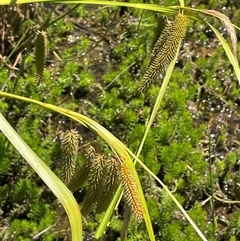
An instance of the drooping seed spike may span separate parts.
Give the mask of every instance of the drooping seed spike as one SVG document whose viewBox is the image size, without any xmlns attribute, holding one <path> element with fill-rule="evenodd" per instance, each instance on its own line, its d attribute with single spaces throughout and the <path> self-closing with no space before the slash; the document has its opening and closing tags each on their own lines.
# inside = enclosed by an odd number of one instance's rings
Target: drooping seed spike
<svg viewBox="0 0 240 241">
<path fill-rule="evenodd" d="M 45 31 L 36 31 L 35 48 L 35 58 L 36 74 L 36 78 L 38 84 L 42 79 L 43 74 L 44 70 L 47 53 L 47 35 Z"/>
<path fill-rule="evenodd" d="M 136 183 L 134 179 L 134 176 L 131 170 L 125 162 L 121 164 L 120 173 L 119 172 L 120 176 L 122 187 L 123 185 L 124 195 L 127 203 L 131 208 L 132 212 L 136 215 L 137 218 L 140 222 L 143 218 L 143 211 L 140 202 L 138 194 L 137 189 Z"/>
<path fill-rule="evenodd" d="M 228 16 L 219 12 L 220 11 L 212 10 L 207 10 L 207 9 L 203 12 L 209 14 L 215 17 L 220 19 L 222 22 L 224 27 L 228 33 L 230 37 L 232 45 L 233 51 L 233 53 L 236 59 L 236 61 L 238 61 L 237 57 L 237 53 L 238 41 L 236 31 L 234 26 L 231 22 L 231 21 Z"/>
<path fill-rule="evenodd" d="M 79 145 L 79 135 L 77 131 L 72 129 L 73 130 L 67 131 L 65 132 L 61 140 L 62 156 L 62 179 L 67 185 L 72 178 L 74 174 L 75 170 L 76 163 Z"/>
<path fill-rule="evenodd" d="M 91 161 L 90 173 L 91 173 L 90 179 L 91 185 L 92 188 L 96 189 L 103 176 L 104 168 L 104 160 L 102 155 L 97 153 L 96 153 L 94 158 Z"/>
<path fill-rule="evenodd" d="M 90 160 L 94 158 L 96 154 L 96 150 L 95 149 L 91 144 L 92 143 L 87 142 L 89 143 L 86 143 L 83 147 L 83 151 L 85 156 Z"/>
<path fill-rule="evenodd" d="M 122 224 L 121 235 L 121 241 L 125 241 L 127 236 L 128 231 L 131 219 L 131 213 L 132 215 L 131 208 L 128 204 L 129 203 L 125 203 L 124 208 L 124 219 Z"/>
<path fill-rule="evenodd" d="M 119 180 L 118 175 L 120 167 L 120 162 L 119 158 L 115 156 L 112 156 L 105 160 L 106 165 L 105 166 L 105 170 L 104 175 L 103 189 L 100 195 L 101 195 L 101 199 L 100 197 L 98 204 L 97 202 L 96 212 L 99 213 L 103 212 L 106 210 L 112 199 L 114 194 L 116 191 L 119 184 Z"/>
<path fill-rule="evenodd" d="M 74 192 L 75 191 L 76 191 L 83 186 L 83 185 L 90 177 L 92 162 L 92 158 L 93 160 L 96 156 L 96 152 L 94 147 L 92 146 L 90 142 L 88 142 L 83 145 L 82 145 L 80 149 L 84 157 L 85 157 L 83 162 L 81 166 L 76 171 L 74 177 L 70 182 L 68 186 L 69 189 Z"/>
<path fill-rule="evenodd" d="M 76 170 L 74 175 L 68 184 L 68 188 L 73 192 L 77 191 L 78 190 L 82 187 L 87 180 L 89 176 L 90 169 L 89 168 L 88 160 L 84 160 L 84 161 L 81 166 Z"/>
<path fill-rule="evenodd" d="M 157 25 L 155 29 L 155 33 L 152 50 L 150 56 L 150 63 L 153 61 L 156 55 L 161 49 L 165 43 L 168 37 L 169 37 L 170 31 L 172 29 L 173 21 L 169 20 L 165 17 L 161 15 L 162 16 L 158 16 L 157 23 Z"/>
<path fill-rule="evenodd" d="M 158 40 L 155 47 L 154 45 L 154 53 L 152 57 L 152 60 L 144 76 L 141 84 L 138 91 L 142 92 L 146 90 L 151 84 L 152 82 L 156 80 L 159 76 L 167 67 L 173 59 L 181 42 L 184 37 L 186 32 L 187 22 L 187 16 L 181 13 L 178 13 L 176 17 L 174 22 L 171 24 L 167 24 L 161 34 L 159 39 L 159 43 L 161 43 L 163 43 L 162 47 L 161 46 L 161 45 L 162 44 L 158 45 Z M 159 45 L 161 48 L 157 51 Z M 164 38 L 165 42 L 165 43 L 162 42 Z"/>
<path fill-rule="evenodd" d="M 104 176 L 104 167 L 105 169 L 103 156 L 101 154 L 95 153 L 94 157 L 90 159 L 90 167 L 89 178 L 88 183 L 87 194 L 84 199 L 81 210 L 83 215 L 84 215 L 90 212 L 96 203 L 101 199 L 101 195 L 100 194 L 103 189 L 102 188 Z"/>
</svg>

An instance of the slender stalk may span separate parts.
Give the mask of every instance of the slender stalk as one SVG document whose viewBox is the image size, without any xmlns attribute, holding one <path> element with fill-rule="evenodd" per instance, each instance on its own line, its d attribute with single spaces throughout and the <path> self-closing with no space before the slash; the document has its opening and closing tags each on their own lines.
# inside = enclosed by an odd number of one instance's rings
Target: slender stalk
<svg viewBox="0 0 240 241">
<path fill-rule="evenodd" d="M 215 235 L 216 228 L 215 223 L 215 206 L 214 195 L 213 184 L 212 167 L 212 148 L 211 135 L 210 130 L 208 130 L 209 136 L 209 160 L 208 164 L 209 172 L 210 190 L 210 194 L 211 196 L 210 201 L 211 211 L 212 227 L 212 237 L 216 236 Z"/>
</svg>

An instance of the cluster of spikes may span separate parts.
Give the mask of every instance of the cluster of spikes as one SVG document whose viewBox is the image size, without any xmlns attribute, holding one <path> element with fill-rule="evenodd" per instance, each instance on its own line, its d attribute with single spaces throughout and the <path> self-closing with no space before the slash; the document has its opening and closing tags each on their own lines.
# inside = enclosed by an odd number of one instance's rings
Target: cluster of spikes
<svg viewBox="0 0 240 241">
<path fill-rule="evenodd" d="M 150 63 L 146 71 L 139 89 L 140 92 L 144 92 L 154 81 L 158 79 L 161 73 L 163 73 L 175 56 L 177 52 L 178 48 L 182 41 L 186 33 L 187 21 L 187 16 L 181 13 L 178 13 L 174 21 L 169 20 L 163 17 L 159 18 L 158 23 L 156 29 L 156 36 L 155 40 L 150 57 Z"/>
<path fill-rule="evenodd" d="M 91 210 L 95 209 L 98 214 L 105 211 L 109 205 L 120 183 L 122 185 L 126 202 L 130 209 L 139 221 L 143 219 L 143 213 L 137 192 L 137 188 L 133 173 L 126 163 L 121 161 L 118 156 L 114 155 L 105 156 L 96 151 L 96 149 L 89 143 L 82 144 L 79 149 L 79 135 L 75 129 L 62 133 L 60 139 L 61 139 L 62 159 L 61 167 L 62 171 L 62 180 L 72 192 L 76 191 L 83 187 L 86 183 L 87 192 L 82 203 L 81 213 L 84 215 L 88 214 Z M 77 159 L 78 151 L 83 155 L 84 159 L 80 167 L 76 171 L 75 168 Z"/>
</svg>

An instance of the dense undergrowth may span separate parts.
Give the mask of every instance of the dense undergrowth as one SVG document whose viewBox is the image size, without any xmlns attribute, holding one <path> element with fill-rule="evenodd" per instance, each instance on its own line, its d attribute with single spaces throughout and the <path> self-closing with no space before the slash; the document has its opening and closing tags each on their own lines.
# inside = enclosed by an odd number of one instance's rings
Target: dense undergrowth
<svg viewBox="0 0 240 241">
<path fill-rule="evenodd" d="M 1 51 L 0 90 L 55 104 L 84 114 L 96 120 L 121 140 L 134 152 L 138 148 L 159 89 L 159 83 L 153 84 L 143 95 L 137 91 L 148 64 L 156 17 L 154 13 L 122 7 L 118 8 L 98 7 L 80 5 L 77 9 L 47 28 L 48 47 L 46 65 L 42 80 L 37 85 L 33 39 L 23 47 L 16 47 L 23 35 L 25 39 L 29 39 L 37 25 L 46 21 L 51 10 L 53 11 L 50 21 L 69 9 L 66 5 L 39 4 L 16 7 L 0 7 L 2 27 L 0 33 L 2 37 Z M 239 152 L 239 88 L 231 66 L 212 31 L 202 23 L 189 21 L 187 34 L 182 45 L 178 61 L 157 117 L 144 144 L 140 158 L 169 188 L 209 240 L 236 240 L 240 238 Z M 40 179 L 4 137 L 0 133 L 0 213 L 0 236 L 2 240 L 29 240 L 46 228 L 51 227 L 41 235 L 39 240 L 69 240 L 69 231 L 67 218 L 57 201 Z M 110 150 L 102 140 L 88 130 L 64 117 L 35 106 L 13 100 L 5 99 L 0 101 L 0 110 L 21 136 L 42 159 L 48 165 L 60 176 L 61 162 L 61 152 L 59 132 L 76 127 L 82 137 L 77 165 L 80 166 L 84 158 L 81 147 L 85 142 L 89 142 L 104 155 L 108 155 Z M 143 186 L 153 224 L 156 240 L 200 240 L 192 227 L 185 219 L 170 198 L 145 171 L 137 167 Z M 213 1 L 207 5 L 206 1 L 189 2 L 199 8 L 217 9 L 231 18 L 232 22 L 239 22 L 240 14 L 238 1 Z M 121 203 L 105 235 L 104 240 L 119 240 L 123 214 L 124 204 Z M 143 224 L 132 219 L 127 240 L 148 240 L 148 235 Z M 101 214 L 95 214 L 94 210 L 85 216 L 84 229 L 86 239 L 91 237 L 101 219 Z M 73 193 L 80 204 L 87 192 L 88 185 Z M 219 27 L 222 34 L 227 38 L 226 30 L 215 20 L 208 20 Z M 168 4 L 178 4 L 175 0 Z M 210 202 L 213 195 L 215 202 Z"/>
</svg>

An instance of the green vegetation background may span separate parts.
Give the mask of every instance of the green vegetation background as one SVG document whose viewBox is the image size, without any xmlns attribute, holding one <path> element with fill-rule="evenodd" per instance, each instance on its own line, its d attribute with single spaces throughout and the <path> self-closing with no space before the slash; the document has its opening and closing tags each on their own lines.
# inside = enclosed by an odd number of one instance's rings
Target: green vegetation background
<svg viewBox="0 0 240 241">
<path fill-rule="evenodd" d="M 96 120 L 124 142 L 132 151 L 136 150 L 144 133 L 145 127 L 159 89 L 160 83 L 156 83 L 143 94 L 138 94 L 137 90 L 148 64 L 156 19 L 155 14 L 151 12 L 125 8 L 112 8 L 80 5 L 76 10 L 47 28 L 48 44 L 48 54 L 43 79 L 40 84 L 36 84 L 35 75 L 34 42 L 9 55 L 25 32 L 47 19 L 49 10 L 56 7 L 50 4 L 24 5 L 19 8 L 0 7 L 1 17 L 8 28 L 0 31 L 4 36 L 1 47 L 2 62 L 9 57 L 8 64 L 13 65 L 16 60 L 16 70 L 3 64 L 0 70 L 0 86 L 1 90 L 55 104 L 84 114 Z M 159 113 L 145 143 L 140 158 L 171 190 L 209 240 L 240 240 L 239 183 L 240 178 L 239 167 L 240 150 L 239 145 L 239 115 L 240 93 L 232 68 L 214 35 L 205 25 L 191 21 L 181 49 L 178 61 Z M 71 240 L 67 217 L 54 196 L 6 139 L 0 133 L 0 240 L 29 240 L 46 228 L 51 228 L 42 234 L 39 240 Z M 13 100 L 5 99 L 0 103 L 0 110 L 32 149 L 59 175 L 61 167 L 61 150 L 58 131 L 75 128 L 79 131 L 84 141 L 91 141 L 105 154 L 109 153 L 107 146 L 92 133 L 64 117 L 35 106 Z M 201 240 L 165 192 L 140 168 L 138 168 L 151 216 L 157 241 Z M 187 2 L 199 8 L 216 9 L 230 17 L 233 23 L 240 23 L 240 1 L 205 1 L 197 0 Z M 121 204 L 103 240 L 119 240 L 123 213 L 123 204 Z M 142 223 L 138 223 L 133 219 L 131 223 L 127 240 L 147 240 L 148 236 Z M 84 228 L 86 239 L 91 237 L 102 217 L 92 212 L 84 219 Z M 57 5 L 51 18 L 54 19 L 68 9 L 68 5 Z M 80 204 L 87 190 L 87 186 L 73 194 Z M 212 20 L 225 37 L 228 35 L 219 22 Z M 215 200 L 214 205 L 208 200 L 213 192 Z M 166 1 L 170 5 L 177 5 L 179 1 Z M 77 163 L 81 164 L 83 158 L 80 154 Z"/>
</svg>

